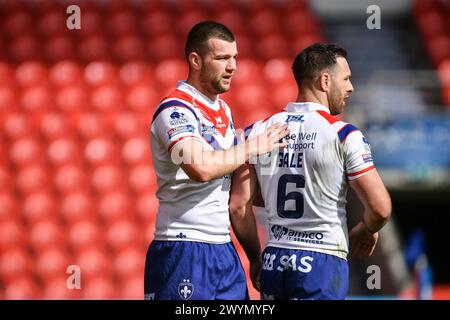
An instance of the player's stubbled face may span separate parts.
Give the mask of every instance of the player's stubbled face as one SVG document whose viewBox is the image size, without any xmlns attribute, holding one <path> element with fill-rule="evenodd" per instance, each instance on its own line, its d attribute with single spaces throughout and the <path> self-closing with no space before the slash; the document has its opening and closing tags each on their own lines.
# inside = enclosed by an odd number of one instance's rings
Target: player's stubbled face
<svg viewBox="0 0 450 320">
<path fill-rule="evenodd" d="M 200 72 L 200 80 L 205 89 L 212 94 L 218 94 L 226 92 L 230 89 L 231 79 L 236 69 L 237 47 L 235 42 L 230 42 L 223 40 L 213 38 L 208 40 L 209 49 L 204 56 L 202 60 L 202 66 Z"/>
<path fill-rule="evenodd" d="M 337 61 L 333 68 L 332 73 L 332 78 L 329 96 L 329 102 L 330 112 L 332 115 L 336 115 L 342 113 L 347 99 L 349 98 L 353 91 L 353 87 L 350 80 L 351 78 L 351 72 L 348 63 L 346 59 L 342 57 L 337 57 Z"/>
</svg>

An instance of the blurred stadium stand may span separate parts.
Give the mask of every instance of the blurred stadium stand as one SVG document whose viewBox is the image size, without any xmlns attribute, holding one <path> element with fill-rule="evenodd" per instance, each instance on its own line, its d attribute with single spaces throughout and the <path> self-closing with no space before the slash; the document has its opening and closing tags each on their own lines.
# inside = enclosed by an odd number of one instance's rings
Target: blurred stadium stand
<svg viewBox="0 0 450 320">
<path fill-rule="evenodd" d="M 151 0 L 69 1 L 81 7 L 81 30 L 66 29 L 66 1 L 3 0 L 0 4 L 0 296 L 4 299 L 142 299 L 145 254 L 153 233 L 157 200 L 155 196 L 156 180 L 151 163 L 148 130 L 152 113 L 159 100 L 175 87 L 176 80 L 185 79 L 187 72 L 183 51 L 186 34 L 192 25 L 201 20 L 214 19 L 227 24 L 236 34 L 240 59 L 231 91 L 223 96 L 232 108 L 237 129 L 279 110 L 296 96 L 296 86 L 290 70 L 291 61 L 302 48 L 319 41 L 336 41 L 348 48 L 356 90 L 345 117 L 368 132 L 380 170 L 393 192 L 397 219 L 385 233 L 375 256 L 370 262 L 386 266 L 390 287 L 380 294 L 410 297 L 401 290 L 411 283 L 408 270 L 391 268 L 404 264 L 402 234 L 406 237 L 414 225 L 410 211 L 416 212 L 414 219 L 427 233 L 442 222 L 432 217 L 449 211 L 448 201 L 434 201 L 445 196 L 448 200 L 450 156 L 448 111 L 450 107 L 450 2 L 441 0 L 417 0 L 412 7 L 401 10 L 402 20 L 382 21 L 382 30 L 371 31 L 365 28 L 365 8 L 359 13 L 364 21 L 355 21 L 342 14 L 337 20 L 315 3 L 304 0 Z M 422 201 L 416 209 L 407 202 L 411 181 L 417 190 L 426 186 L 431 193 L 438 188 L 441 193 Z M 82 272 L 82 290 L 67 290 L 66 285 L 66 267 L 71 264 L 80 265 Z M 431 250 L 429 259 L 435 270 L 435 279 L 449 283 L 448 270 L 443 257 Z M 355 284 L 364 284 L 365 269 L 352 261 L 352 295 L 368 295 Z M 431 145 L 419 167 L 411 166 L 408 162 L 424 141 Z M 431 112 L 434 117 L 427 125 L 409 127 L 397 122 L 409 115 L 418 119 L 429 117 Z M 258 211 L 260 236 L 263 245 L 267 236 L 262 215 Z M 427 225 L 419 215 L 428 202 L 433 201 L 437 206 L 427 211 Z M 412 130 L 422 130 L 422 135 L 408 144 L 408 133 Z M 235 241 L 246 271 L 249 264 L 242 249 Z M 382 130 L 392 130 L 392 139 L 378 135 Z M 427 238 L 436 251 L 444 246 Z M 251 298 L 260 298 L 249 282 Z M 350 196 L 351 212 L 358 204 Z M 434 130 L 438 138 L 429 139 Z M 406 270 L 404 277 L 397 276 Z"/>
</svg>

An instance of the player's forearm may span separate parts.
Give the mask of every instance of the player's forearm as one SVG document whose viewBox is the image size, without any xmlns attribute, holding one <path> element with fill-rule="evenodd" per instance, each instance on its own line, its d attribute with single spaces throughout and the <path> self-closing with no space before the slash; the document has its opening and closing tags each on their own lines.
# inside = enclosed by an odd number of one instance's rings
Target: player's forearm
<svg viewBox="0 0 450 320">
<path fill-rule="evenodd" d="M 390 202 L 382 204 L 375 208 L 366 208 L 363 215 L 363 222 L 367 229 L 372 233 L 378 232 L 389 220 L 391 216 L 391 207 Z"/>
<path fill-rule="evenodd" d="M 234 207 L 230 206 L 230 215 L 232 227 L 237 239 L 242 246 L 250 262 L 257 261 L 261 258 L 261 248 L 256 224 L 256 220 L 252 211 L 252 207 L 251 204 L 246 206 Z"/>
<path fill-rule="evenodd" d="M 219 178 L 225 175 L 233 172 L 240 166 L 246 162 L 249 158 L 250 152 L 247 143 L 243 143 L 226 150 L 210 151 L 202 151 L 201 159 L 197 159 L 195 166 L 195 168 L 199 173 L 200 181 L 208 181 Z"/>
</svg>

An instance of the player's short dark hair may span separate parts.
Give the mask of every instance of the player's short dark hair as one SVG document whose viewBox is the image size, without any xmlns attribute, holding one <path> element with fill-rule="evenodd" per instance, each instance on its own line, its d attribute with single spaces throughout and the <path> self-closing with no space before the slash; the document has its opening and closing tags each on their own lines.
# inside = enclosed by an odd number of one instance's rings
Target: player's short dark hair
<svg viewBox="0 0 450 320">
<path fill-rule="evenodd" d="M 301 83 L 308 82 L 310 83 L 318 77 L 323 70 L 330 69 L 337 62 L 336 58 L 340 56 L 346 58 L 347 54 L 346 50 L 335 44 L 330 44 L 316 43 L 301 51 L 295 59 L 292 68 L 297 85 L 300 87 Z"/>
<path fill-rule="evenodd" d="M 208 48 L 207 41 L 212 38 L 216 38 L 230 42 L 234 42 L 235 40 L 234 34 L 231 32 L 229 28 L 222 24 L 214 21 L 205 21 L 197 24 L 191 29 L 187 37 L 185 48 L 185 56 L 187 61 L 191 52 L 196 52 L 203 56 L 206 52 Z"/>
</svg>

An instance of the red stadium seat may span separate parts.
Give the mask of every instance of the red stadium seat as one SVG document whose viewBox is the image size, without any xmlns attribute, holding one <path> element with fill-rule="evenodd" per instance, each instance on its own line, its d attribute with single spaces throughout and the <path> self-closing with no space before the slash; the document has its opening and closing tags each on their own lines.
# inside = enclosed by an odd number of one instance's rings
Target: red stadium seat
<svg viewBox="0 0 450 320">
<path fill-rule="evenodd" d="M 173 21 L 172 17 L 169 14 L 166 10 L 158 10 L 154 11 L 151 11 L 141 19 L 141 30 L 148 35 L 153 36 L 167 34 L 169 34 L 173 31 L 171 26 Z M 157 49 L 159 48 L 154 48 Z"/>
<path fill-rule="evenodd" d="M 178 60 L 182 60 L 184 56 L 182 53 L 182 46 L 177 38 L 173 36 L 166 34 L 162 34 L 151 39 L 147 44 L 147 52 L 149 57 L 153 62 L 158 63 L 165 60 L 170 60 L 174 59 Z"/>
<path fill-rule="evenodd" d="M 35 135 L 34 124 L 25 113 L 14 112 L 6 115 L 3 126 L 2 125 L 2 130 L 6 136 L 12 141 L 27 137 L 31 137 L 31 136 Z"/>
<path fill-rule="evenodd" d="M 37 27 L 40 33 L 46 36 L 47 38 L 52 35 L 56 34 L 61 33 L 62 29 L 61 26 L 65 26 L 67 17 L 65 10 L 51 10 L 40 16 Z"/>
<path fill-rule="evenodd" d="M 85 172 L 82 167 L 71 165 L 67 165 L 69 166 L 64 166 L 57 169 L 54 176 L 54 185 L 57 191 L 61 194 L 65 194 L 76 191 L 85 190 L 88 185 L 86 176 Z"/>
<path fill-rule="evenodd" d="M 149 85 L 153 85 L 154 81 L 152 75 L 152 70 L 150 65 L 146 63 L 142 62 L 138 62 L 132 61 L 133 62 L 128 62 L 124 64 L 120 67 L 119 74 L 122 83 L 128 86 L 138 85 L 140 84 Z"/>
<path fill-rule="evenodd" d="M 148 223 L 153 223 L 156 219 L 156 215 L 159 204 L 159 201 L 156 196 L 154 191 L 149 191 L 140 195 L 139 195 L 136 201 L 136 211 L 141 221 L 145 225 Z"/>
<path fill-rule="evenodd" d="M 81 290 L 75 288 L 70 290 L 67 286 L 67 278 L 69 275 L 63 276 L 56 277 L 44 282 L 44 286 L 42 299 L 51 300 L 55 299 L 56 300 L 62 300 L 77 299 L 77 300 L 81 298 Z"/>
<path fill-rule="evenodd" d="M 294 79 L 289 81 L 280 82 L 276 85 L 274 84 L 272 88 L 277 94 L 271 96 L 272 107 L 271 112 L 273 113 L 280 112 L 287 104 L 289 102 L 295 101 L 298 93 L 298 89 Z"/>
<path fill-rule="evenodd" d="M 2 113 L 11 112 L 17 109 L 18 109 L 18 97 L 16 94 L 15 90 L 11 87 L 0 87 L 0 112 Z"/>
<path fill-rule="evenodd" d="M 32 270 L 32 261 L 28 253 L 25 249 L 21 248 L 11 248 L 1 252 L 0 259 L 0 272 L 1 278 L 4 282 L 9 283 L 22 276 L 30 274 Z"/>
<path fill-rule="evenodd" d="M 24 138 L 17 140 L 11 145 L 10 152 L 10 158 L 13 164 L 18 168 L 26 166 L 33 164 L 38 164 L 42 162 L 42 152 L 41 148 L 39 144 L 36 140 L 28 138 Z"/>
<path fill-rule="evenodd" d="M 116 288 L 113 283 L 112 278 L 101 275 L 96 278 L 86 281 L 86 285 L 83 285 L 82 296 L 83 299 L 94 299 L 98 300 L 107 299 L 118 299 L 118 293 Z"/>
<path fill-rule="evenodd" d="M 256 37 L 260 38 L 268 34 L 281 34 L 280 25 L 280 21 L 277 15 L 273 10 L 268 9 L 264 9 L 253 13 L 248 22 L 248 28 L 252 33 Z"/>
<path fill-rule="evenodd" d="M 141 124 L 141 122 L 136 114 L 131 112 L 123 112 L 116 115 L 113 122 L 114 129 L 118 136 L 122 138 L 122 140 L 127 140 L 141 135 L 148 134 Z"/>
<path fill-rule="evenodd" d="M 85 62 L 89 62 L 97 60 L 106 60 L 110 58 L 110 49 L 107 41 L 105 37 L 98 35 L 93 35 L 84 39 L 80 44 L 78 48 L 78 54 Z"/>
<path fill-rule="evenodd" d="M 155 190 L 156 186 L 156 177 L 154 171 L 152 167 L 148 165 L 140 165 L 135 167 L 130 171 L 129 178 L 129 184 L 132 189 L 139 194 L 142 193 Z"/>
<path fill-rule="evenodd" d="M 88 10 L 83 10 L 82 15 L 82 27 L 80 30 L 76 30 L 84 37 L 86 37 L 92 35 L 98 34 L 101 32 L 103 23 L 102 18 L 100 15 L 100 13 L 95 10 L 87 9 Z"/>
<path fill-rule="evenodd" d="M 99 216 L 105 224 L 110 225 L 118 221 L 122 221 L 124 220 L 131 219 L 133 214 L 133 205 L 130 200 L 126 193 L 118 191 L 114 191 L 104 195 L 100 197 L 98 212 Z"/>
<path fill-rule="evenodd" d="M 15 38 L 11 45 L 8 46 L 9 50 L 9 55 L 16 63 L 33 60 L 38 60 L 42 58 L 41 53 L 37 39 L 28 32 L 24 33 L 26 34 Z"/>
<path fill-rule="evenodd" d="M 117 152 L 115 144 L 111 140 L 99 138 L 89 141 L 85 149 L 85 157 L 89 163 L 93 166 L 108 164 L 114 162 L 117 158 Z"/>
<path fill-rule="evenodd" d="M 75 49 L 73 44 L 71 40 L 68 36 L 58 35 L 60 36 L 55 36 L 48 40 L 47 41 L 47 45 L 45 48 L 45 54 L 48 60 L 53 62 L 57 62 L 62 60 L 73 59 L 75 58 Z"/>
<path fill-rule="evenodd" d="M 6 207 L 7 208 L 5 203 L 0 203 L 0 213 L 1 217 L 0 224 L 0 252 L 3 252 L 15 247 L 17 248 L 21 247 L 25 247 L 27 239 L 27 234 L 22 226 L 16 217 L 7 217 L 4 211 Z M 13 204 L 9 206 L 12 214 L 16 215 L 16 206 L 17 205 Z M 6 200 L 0 198 L 1 201 Z M 1 272 L 0 277 L 1 279 Z"/>
<path fill-rule="evenodd" d="M 44 84 L 47 78 L 48 72 L 47 68 L 42 64 L 38 62 L 24 62 L 17 67 L 15 76 L 18 84 L 23 87 L 27 87 L 38 86 Z"/>
<path fill-rule="evenodd" d="M 55 167 L 72 164 L 79 164 L 81 160 L 80 157 L 80 149 L 78 144 L 74 140 L 66 138 L 61 138 L 51 142 L 48 147 L 47 154 L 49 160 Z"/>
<path fill-rule="evenodd" d="M 68 234 L 68 244 L 75 252 L 79 252 L 89 247 L 98 245 L 102 243 L 102 233 L 98 226 L 93 222 L 88 221 L 80 221 L 69 227 Z"/>
<path fill-rule="evenodd" d="M 137 227 L 133 222 L 126 220 L 121 220 L 116 222 L 115 222 L 107 229 L 106 238 L 108 244 L 111 249 L 116 253 L 128 248 L 141 245 L 141 236 L 139 231 Z"/>
<path fill-rule="evenodd" d="M 40 120 L 39 124 L 41 133 L 43 134 L 47 141 L 52 141 L 58 139 L 58 138 L 69 137 L 72 135 L 72 131 L 71 124 L 61 113 L 52 112 L 44 115 Z"/>
<path fill-rule="evenodd" d="M 136 25 L 136 19 L 132 12 L 128 11 L 119 11 L 110 16 L 106 21 L 106 28 L 115 38 L 136 33 L 137 30 Z"/>
<path fill-rule="evenodd" d="M 104 136 L 105 132 L 108 132 L 109 128 L 107 127 L 106 120 L 97 113 L 91 112 L 87 112 L 81 114 L 76 120 L 76 126 L 79 133 L 85 140 L 92 140 L 99 137 Z"/>
<path fill-rule="evenodd" d="M 6 167 L 0 166 L 0 199 L 3 192 L 8 192 L 12 191 L 13 187 L 13 182 L 11 175 L 9 171 Z M 1 207 L 1 202 L 3 201 L 0 201 L 0 209 Z M 0 216 L 1 218 L 1 214 L 0 212 Z"/>
<path fill-rule="evenodd" d="M 262 70 L 263 66 L 255 60 L 251 59 L 240 59 L 238 62 L 238 66 L 236 71 L 232 79 L 232 84 L 234 87 L 234 92 L 236 88 L 242 85 L 246 85 L 251 84 L 258 85 L 262 83 L 263 77 Z"/>
<path fill-rule="evenodd" d="M 429 39 L 439 34 L 445 34 L 446 30 L 446 22 L 444 17 L 441 12 L 433 10 L 434 11 L 426 11 L 419 15 L 417 23 L 418 23 L 419 29 L 424 38 L 425 42 L 428 42 Z"/>
<path fill-rule="evenodd" d="M 58 216 L 57 204 L 50 193 L 42 192 L 39 192 L 26 196 L 23 202 L 22 213 L 27 222 L 32 225 L 38 222 L 46 220 L 54 221 L 57 220 Z"/>
<path fill-rule="evenodd" d="M 138 274 L 123 281 L 121 285 L 121 290 L 120 294 L 122 299 L 142 300 L 144 297 L 143 293 L 144 291 L 143 274 Z"/>
<path fill-rule="evenodd" d="M 47 283 L 49 281 L 53 278 L 61 276 L 66 276 L 66 271 L 71 262 L 70 258 L 65 250 L 55 248 L 51 248 L 42 252 L 38 252 L 34 264 L 36 274 L 43 283 Z"/>
<path fill-rule="evenodd" d="M 244 113 L 249 112 L 255 110 L 270 110 L 269 96 L 267 91 L 264 86 L 253 84 L 246 84 L 248 85 L 243 85 L 237 88 L 236 101 L 239 107 L 239 111 Z"/>
<path fill-rule="evenodd" d="M 136 275 L 143 277 L 144 273 L 145 261 L 146 252 L 138 248 L 130 248 L 121 252 L 114 257 L 114 267 L 115 274 L 117 278 L 124 282 L 129 279 Z"/>
<path fill-rule="evenodd" d="M 18 35 L 23 34 L 32 29 L 33 23 L 31 16 L 27 12 L 21 11 L 17 11 L 4 16 L 6 19 L 3 24 L 4 32 L 9 35 L 13 37 Z M 3 10 L 3 3 L 2 8 Z"/>
<path fill-rule="evenodd" d="M 0 62 L 0 83 L 14 83 L 14 74 L 13 70 L 8 63 L 4 62 Z"/>
<path fill-rule="evenodd" d="M 80 267 L 83 280 L 88 281 L 93 278 L 99 275 L 106 275 L 110 276 L 112 274 L 111 261 L 110 263 L 111 258 L 104 250 L 97 247 L 90 247 L 78 253 L 75 260 L 75 265 Z"/>
<path fill-rule="evenodd" d="M 90 107 L 90 103 L 88 94 L 88 90 L 82 85 L 70 85 L 72 86 L 67 86 L 58 90 L 55 98 L 58 109 L 63 112 L 75 112 L 88 109 Z"/>
<path fill-rule="evenodd" d="M 27 89 L 22 92 L 21 100 L 21 104 L 25 111 L 35 113 L 39 113 L 47 112 L 54 108 L 53 96 L 50 90 L 47 86 L 35 86 Z"/>
<path fill-rule="evenodd" d="M 288 45 L 286 39 L 282 36 L 278 34 L 269 34 L 261 38 L 256 47 L 258 56 L 263 60 L 267 60 L 279 58 L 287 58 L 289 55 L 288 49 Z"/>
<path fill-rule="evenodd" d="M 122 152 L 122 157 L 124 161 L 127 165 L 136 165 L 141 164 L 150 163 L 150 144 L 148 138 L 147 139 L 136 137 L 138 138 L 133 138 L 129 140 L 123 145 Z"/>
<path fill-rule="evenodd" d="M 94 108 L 98 111 L 104 113 L 104 112 L 117 111 L 123 108 L 123 102 L 121 92 L 118 87 L 107 85 L 109 86 L 102 86 L 97 88 L 92 92 L 91 99 L 91 103 Z"/>
<path fill-rule="evenodd" d="M 286 35 L 294 38 L 299 36 L 312 35 L 320 36 L 321 29 L 315 17 L 306 11 L 300 10 L 294 10 L 283 16 L 281 20 Z"/>
<path fill-rule="evenodd" d="M 110 165 L 105 165 L 97 167 L 93 170 L 91 184 L 98 194 L 102 194 L 116 190 L 123 189 L 124 183 L 124 178 L 122 172 L 118 166 Z"/>
<path fill-rule="evenodd" d="M 82 81 L 83 73 L 79 65 L 73 61 L 65 60 L 66 61 L 61 61 L 52 66 L 49 73 L 49 78 L 54 86 L 61 87 L 80 84 Z"/>
<path fill-rule="evenodd" d="M 117 40 L 114 45 L 114 52 L 117 59 L 122 62 L 126 62 L 132 60 L 142 60 L 146 59 L 145 48 L 144 44 L 139 37 L 135 36 L 127 35 L 129 36 L 124 36 Z"/>
<path fill-rule="evenodd" d="M 17 176 L 16 185 L 17 189 L 22 195 L 26 195 L 32 193 L 47 190 L 50 185 L 49 174 L 45 167 L 37 165 L 31 165 L 24 168 L 19 171 Z"/>
<path fill-rule="evenodd" d="M 428 44 L 428 52 L 431 59 L 436 67 L 447 58 L 450 58 L 450 36 L 444 33 L 442 34 L 437 34 L 431 38 Z"/>
<path fill-rule="evenodd" d="M 162 98 L 161 93 L 156 90 L 152 87 L 147 85 L 139 85 L 133 87 L 129 89 L 127 97 L 127 104 L 132 111 L 137 111 L 144 112 L 153 111 L 156 106 L 161 98 Z"/>
<path fill-rule="evenodd" d="M 293 73 L 291 67 L 292 69 L 292 61 L 285 59 L 273 59 L 266 62 L 264 68 L 264 76 L 268 81 L 270 85 L 278 84 L 287 81 L 294 81 Z"/>
<path fill-rule="evenodd" d="M 60 212 L 64 220 L 68 225 L 72 225 L 78 222 L 85 221 L 94 221 L 96 213 L 96 207 L 90 195 L 82 191 L 77 192 L 69 193 L 62 198 L 61 203 L 61 207 Z"/>
<path fill-rule="evenodd" d="M 26 275 L 5 286 L 4 299 L 9 300 L 16 300 L 35 299 L 39 299 L 41 296 L 40 288 L 37 285 L 32 277 L 28 275 Z"/>
<path fill-rule="evenodd" d="M 107 62 L 99 61 L 95 61 L 90 63 L 85 67 L 84 76 L 88 84 L 92 86 L 96 86 L 113 84 L 117 83 L 117 72 L 113 64 Z"/>
<path fill-rule="evenodd" d="M 58 223 L 47 221 L 43 221 L 35 224 L 30 230 L 30 236 L 29 241 L 34 252 L 42 252 L 48 249 L 53 248 L 63 248 L 65 241 L 65 235 L 62 231 L 61 225 Z"/>
</svg>

